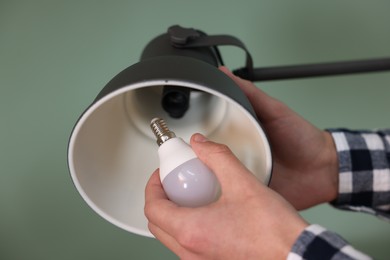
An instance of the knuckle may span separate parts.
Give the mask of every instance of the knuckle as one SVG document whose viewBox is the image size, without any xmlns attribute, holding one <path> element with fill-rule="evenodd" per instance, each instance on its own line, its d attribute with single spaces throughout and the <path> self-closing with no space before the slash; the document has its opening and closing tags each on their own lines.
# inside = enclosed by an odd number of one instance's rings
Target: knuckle
<svg viewBox="0 0 390 260">
<path fill-rule="evenodd" d="M 152 204 L 153 203 L 145 203 L 144 208 L 144 213 L 145 215 L 149 220 L 150 216 L 153 216 L 153 212 L 154 208 Z"/>
<path fill-rule="evenodd" d="M 231 152 L 230 148 L 227 145 L 223 144 L 216 144 L 213 150 L 213 153 L 218 154 L 230 154 Z"/>
<path fill-rule="evenodd" d="M 185 232 L 180 233 L 177 238 L 178 243 L 185 248 L 189 250 L 194 252 L 195 251 L 202 250 L 204 244 L 206 239 L 206 234 L 204 234 L 196 229 L 193 229 L 193 230 Z"/>
<path fill-rule="evenodd" d="M 155 226 L 150 222 L 148 222 L 148 225 L 147 225 L 150 232 L 154 235 L 155 235 L 154 230 Z"/>
</svg>

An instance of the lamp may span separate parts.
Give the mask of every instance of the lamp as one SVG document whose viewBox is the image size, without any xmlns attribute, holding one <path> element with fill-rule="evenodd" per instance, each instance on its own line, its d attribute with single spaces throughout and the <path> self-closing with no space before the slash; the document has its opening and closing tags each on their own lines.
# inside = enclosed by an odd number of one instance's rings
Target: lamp
<svg viewBox="0 0 390 260">
<path fill-rule="evenodd" d="M 70 137 L 68 151 L 68 164 L 73 182 L 82 197 L 94 211 L 107 220 L 119 227 L 131 232 L 146 236 L 152 236 L 147 227 L 147 221 L 143 213 L 144 201 L 144 188 L 151 174 L 159 165 L 155 138 L 149 127 L 151 119 L 158 117 L 163 118 L 174 132 L 188 142 L 191 135 L 197 131 L 216 141 L 227 144 L 237 156 L 256 176 L 259 180 L 265 183 L 269 182 L 272 164 L 270 148 L 266 137 L 248 100 L 235 83 L 217 68 L 220 63 L 218 51 L 215 47 L 177 48 L 172 45 L 172 41 L 177 43 L 185 42 L 185 38 L 191 38 L 191 33 L 205 35 L 195 30 L 188 31 L 179 27 L 172 27 L 168 33 L 158 36 L 145 47 L 141 57 L 141 61 L 127 68 L 114 77 L 103 89 L 92 103 L 79 118 Z"/>
<path fill-rule="evenodd" d="M 151 174 L 159 165 L 155 139 L 149 127 L 151 119 L 158 117 L 163 118 L 174 132 L 187 141 L 193 133 L 200 132 L 215 141 L 227 144 L 241 161 L 261 182 L 268 184 L 271 176 L 272 162 L 270 147 L 265 134 L 250 103 L 236 84 L 216 67 L 223 64 L 217 45 L 232 45 L 242 48 L 246 53 L 246 63 L 244 68 L 234 72 L 242 77 L 253 80 L 264 80 L 323 75 L 319 73 L 307 73 L 315 64 L 302 68 L 298 66 L 299 74 L 291 74 L 297 67 L 258 69 L 253 68 L 252 59 L 244 44 L 236 38 L 228 35 L 216 36 L 209 36 L 198 30 L 174 26 L 169 28 L 168 32 L 153 39 L 144 49 L 139 62 L 125 69 L 108 82 L 92 103 L 82 114 L 73 128 L 68 145 L 68 164 L 71 176 L 75 186 L 82 197 L 95 212 L 118 227 L 137 234 L 151 237 L 143 211 L 144 203 L 144 188 Z M 390 61 L 385 59 L 376 67 L 377 63 L 368 65 L 369 69 L 360 67 L 338 73 L 329 70 L 335 69 L 335 63 L 319 68 L 319 72 L 328 71 L 326 75 L 385 70 L 390 68 Z M 341 64 L 343 68 L 350 68 L 352 64 Z M 357 63 L 367 65 L 366 61 Z M 268 76 L 271 69 L 272 77 Z"/>
</svg>

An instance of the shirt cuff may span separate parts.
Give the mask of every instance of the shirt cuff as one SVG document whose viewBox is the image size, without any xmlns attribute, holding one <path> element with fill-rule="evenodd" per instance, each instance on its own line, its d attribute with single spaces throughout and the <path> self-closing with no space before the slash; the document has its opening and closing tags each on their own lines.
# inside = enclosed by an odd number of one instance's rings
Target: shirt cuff
<svg viewBox="0 0 390 260">
<path fill-rule="evenodd" d="M 330 204 L 338 208 L 369 213 L 387 218 L 389 213 L 390 179 L 390 172 L 388 162 L 388 148 L 386 144 L 389 136 L 384 133 L 380 134 L 373 131 L 353 131 L 345 129 L 333 129 L 327 130 L 331 133 L 337 150 L 339 163 L 339 189 L 337 199 Z"/>
<path fill-rule="evenodd" d="M 372 258 L 365 254 L 355 249 L 349 244 L 345 240 L 335 233 L 327 230 L 321 226 L 314 224 L 305 228 L 304 230 L 297 239 L 287 257 L 288 260 L 300 260 L 304 259 L 308 260 L 315 259 L 315 260 L 322 259 L 357 259 L 361 260 L 372 259 Z"/>
</svg>

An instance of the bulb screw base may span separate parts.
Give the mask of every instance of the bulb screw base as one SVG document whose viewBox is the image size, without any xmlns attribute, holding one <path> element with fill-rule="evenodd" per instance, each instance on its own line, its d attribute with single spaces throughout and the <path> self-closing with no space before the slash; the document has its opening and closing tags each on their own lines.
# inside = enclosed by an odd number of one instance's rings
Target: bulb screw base
<svg viewBox="0 0 390 260">
<path fill-rule="evenodd" d="M 154 134 L 157 139 L 156 143 L 160 146 L 165 142 L 172 138 L 176 137 L 175 133 L 169 130 L 169 129 L 166 124 L 166 123 L 163 119 L 159 118 L 155 118 L 151 120 L 150 126 Z"/>
</svg>

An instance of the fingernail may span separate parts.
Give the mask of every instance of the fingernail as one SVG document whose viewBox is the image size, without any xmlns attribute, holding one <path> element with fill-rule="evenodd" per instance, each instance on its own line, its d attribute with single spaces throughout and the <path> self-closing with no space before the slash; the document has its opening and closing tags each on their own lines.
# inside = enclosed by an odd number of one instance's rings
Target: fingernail
<svg viewBox="0 0 390 260">
<path fill-rule="evenodd" d="M 193 140 L 196 142 L 205 142 L 209 140 L 204 136 L 201 134 L 198 133 L 194 135 Z"/>
</svg>

